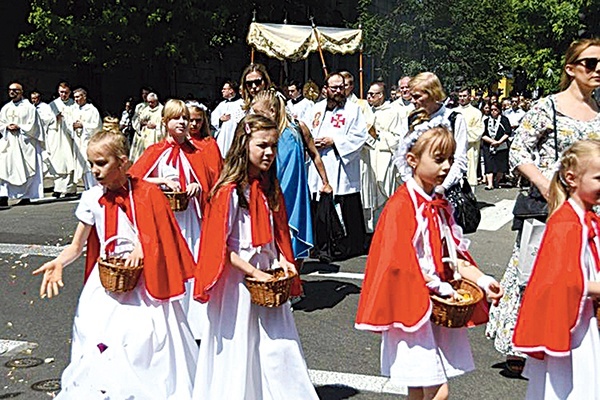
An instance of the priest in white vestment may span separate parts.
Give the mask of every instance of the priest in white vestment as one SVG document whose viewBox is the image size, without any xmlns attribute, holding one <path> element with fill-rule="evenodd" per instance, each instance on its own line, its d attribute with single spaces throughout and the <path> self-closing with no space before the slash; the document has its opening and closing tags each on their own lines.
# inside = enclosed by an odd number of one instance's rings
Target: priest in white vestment
<svg viewBox="0 0 600 400">
<path fill-rule="evenodd" d="M 141 90 L 141 95 L 142 101 L 135 106 L 134 112 L 132 118 L 132 126 L 136 134 L 140 135 L 142 126 L 140 120 L 141 114 L 146 107 L 148 107 L 147 96 L 153 91 L 147 87 L 143 87 Z"/>
<path fill-rule="evenodd" d="M 87 102 L 87 93 L 83 88 L 78 88 L 73 92 L 74 96 L 75 104 L 71 106 L 71 111 L 72 125 L 74 132 L 74 138 L 73 145 L 75 166 L 74 175 L 74 182 L 78 182 L 82 178 L 86 189 L 86 190 L 95 185 L 96 182 L 91 173 L 87 159 L 87 146 L 91 136 L 102 129 L 102 121 L 98 109 L 90 103 Z"/>
<path fill-rule="evenodd" d="M 58 97 L 50 103 L 50 107 L 56 119 L 56 124 L 52 130 L 52 125 L 46 134 L 47 140 L 47 149 L 50 154 L 51 163 L 55 171 L 53 197 L 68 197 L 76 195 L 77 189 L 76 181 L 74 179 L 75 161 L 73 147 L 73 141 L 74 133 L 72 115 L 74 101 L 71 97 L 71 90 L 68 82 L 61 82 L 58 86 Z"/>
<path fill-rule="evenodd" d="M 481 139 L 484 132 L 483 116 L 481 111 L 471 104 L 471 97 L 469 89 L 461 89 L 458 94 L 459 107 L 455 110 L 460 112 L 463 116 L 467 125 L 467 136 L 468 140 L 467 155 L 467 180 L 473 189 L 477 184 L 477 169 L 479 166 Z"/>
<path fill-rule="evenodd" d="M 11 100 L 0 109 L 0 207 L 8 207 L 8 198 L 15 199 L 22 199 L 22 204 L 28 203 L 30 199 L 43 198 L 42 160 L 43 136 L 38 114 L 34 106 L 27 100 L 23 98 L 23 90 L 22 85 L 13 81 L 9 86 L 9 96 Z"/>
<path fill-rule="evenodd" d="M 408 116 L 415 108 L 414 104 L 413 104 L 409 86 L 409 84 L 411 77 L 405 76 L 400 78 L 398 82 L 398 91 L 400 95 L 396 100 L 391 103 L 392 106 L 396 108 L 400 116 L 402 128 L 402 132 L 408 132 Z"/>
<path fill-rule="evenodd" d="M 159 101 L 158 96 L 154 93 L 149 93 L 147 96 L 148 106 L 144 108 L 141 112 L 139 120 L 140 124 L 140 133 L 135 135 L 130 152 L 130 159 L 133 163 L 141 156 L 145 149 L 162 140 L 166 135 L 162 125 L 162 116 L 163 106 Z"/>
<path fill-rule="evenodd" d="M 326 81 L 326 88 L 327 98 L 315 104 L 311 113 L 311 131 L 325 167 L 330 184 L 333 189 L 334 201 L 346 235 L 338 241 L 337 246 L 342 254 L 337 259 L 345 259 L 363 254 L 366 236 L 360 195 L 361 187 L 360 154 L 368 135 L 364 118 L 358 106 L 345 98 L 345 85 L 343 76 L 336 73 L 330 75 Z M 319 190 L 322 185 L 320 177 L 312 163 L 309 169 L 308 179 L 309 187 L 313 198 L 319 195 Z M 318 219 L 315 223 L 315 231 L 320 232 Z"/>
<path fill-rule="evenodd" d="M 55 172 L 49 157 L 47 138 L 48 140 L 48 131 L 56 129 L 56 118 L 50 107 L 47 103 L 41 101 L 41 94 L 36 91 L 30 92 L 30 101 L 35 108 L 38 114 L 42 131 L 42 157 L 43 175 L 44 177 L 48 176 L 53 177 Z"/>
<path fill-rule="evenodd" d="M 310 112 L 315 103 L 303 96 L 301 84 L 297 80 L 293 80 L 288 84 L 287 91 L 289 98 L 286 105 L 293 118 L 302 122 L 309 126 L 311 122 L 310 120 Z"/>
<path fill-rule="evenodd" d="M 242 107 L 244 103 L 238 92 L 239 88 L 237 83 L 229 80 L 224 83 L 221 91 L 224 99 L 212 112 L 210 117 L 211 121 L 211 125 L 214 130 L 214 137 L 221 153 L 222 158 L 224 159 L 231 145 L 238 122 L 244 117 L 245 113 Z"/>
</svg>

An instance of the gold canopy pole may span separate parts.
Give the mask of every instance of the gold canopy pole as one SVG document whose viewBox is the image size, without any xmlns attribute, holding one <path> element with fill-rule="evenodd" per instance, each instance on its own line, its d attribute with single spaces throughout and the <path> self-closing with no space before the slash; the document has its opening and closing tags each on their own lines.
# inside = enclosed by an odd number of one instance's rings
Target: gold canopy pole
<svg viewBox="0 0 600 400">
<path fill-rule="evenodd" d="M 328 73 L 323 53 L 321 46 L 319 37 L 318 32 L 314 23 L 314 17 L 310 17 L 312 28 L 316 38 L 317 42 L 318 49 L 322 65 L 322 68 L 324 72 L 325 77 L 327 77 Z"/>
<path fill-rule="evenodd" d="M 250 61 L 251 64 L 254 64 L 255 52 L 254 46 L 251 46 L 251 50 Z M 252 21 L 253 23 L 256 22 L 256 10 L 253 10 L 253 14 Z"/>
</svg>

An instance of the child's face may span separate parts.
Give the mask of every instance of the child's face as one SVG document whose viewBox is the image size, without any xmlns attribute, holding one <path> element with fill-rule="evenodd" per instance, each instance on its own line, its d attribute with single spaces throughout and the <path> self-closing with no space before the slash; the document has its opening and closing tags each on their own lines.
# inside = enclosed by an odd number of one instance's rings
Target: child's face
<svg viewBox="0 0 600 400">
<path fill-rule="evenodd" d="M 248 144 L 249 158 L 249 175 L 252 177 L 258 177 L 260 173 L 268 171 L 275 159 L 277 147 L 278 135 L 276 129 L 270 130 L 260 130 L 253 132 Z"/>
<path fill-rule="evenodd" d="M 201 128 L 202 128 L 203 124 L 203 120 L 202 115 L 198 112 L 194 110 L 190 110 L 190 115 L 189 130 L 191 134 L 199 134 Z"/>
<path fill-rule="evenodd" d="M 409 152 L 407 155 L 407 160 L 413 169 L 413 174 L 416 182 L 423 188 L 426 193 L 431 193 L 435 187 L 442 184 L 448 173 L 453 161 L 452 155 L 448 156 L 444 155 L 439 152 L 431 152 L 428 147 L 419 157 Z"/>
<path fill-rule="evenodd" d="M 105 144 L 101 143 L 95 143 L 88 147 L 87 154 L 91 170 L 96 180 L 103 186 L 109 189 L 116 189 L 122 186 L 126 178 L 125 170 L 124 166 L 127 161 L 127 157 L 124 156 L 120 158 L 110 153 Z"/>
<path fill-rule="evenodd" d="M 565 177 L 567 181 L 573 189 L 572 196 L 576 202 L 586 210 L 591 210 L 593 206 L 600 205 L 600 159 L 595 157 L 586 160 L 583 165 L 582 172 L 578 174 L 572 171 L 567 171 Z"/>
<path fill-rule="evenodd" d="M 187 135 L 188 121 L 188 117 L 183 114 L 178 117 L 168 120 L 166 125 L 168 134 L 179 142 L 181 142 Z"/>
</svg>

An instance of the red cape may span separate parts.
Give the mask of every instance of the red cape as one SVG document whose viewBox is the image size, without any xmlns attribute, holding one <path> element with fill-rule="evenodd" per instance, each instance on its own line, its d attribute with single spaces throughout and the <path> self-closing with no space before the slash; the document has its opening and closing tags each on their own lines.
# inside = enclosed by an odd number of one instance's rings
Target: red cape
<svg viewBox="0 0 600 400">
<path fill-rule="evenodd" d="M 205 212 L 209 194 L 212 188 L 218 179 L 222 165 L 222 161 L 217 163 L 213 156 L 205 157 L 203 152 L 192 142 L 188 142 L 189 146 L 181 146 L 182 153 L 190 163 L 193 173 L 201 186 L 201 212 Z M 144 179 L 151 173 L 160 157 L 171 145 L 165 140 L 152 145 L 146 149 L 142 155 L 129 170 L 128 173 L 132 176 Z"/>
<path fill-rule="evenodd" d="M 585 299 L 583 253 L 584 255 L 584 231 L 578 215 L 569 202 L 565 202 L 549 219 L 546 228 L 530 279 L 525 290 L 513 337 L 514 348 L 536 358 L 543 359 L 545 354 L 556 356 L 567 356 L 571 348 L 571 333 L 577 324 L 580 316 L 580 310 Z"/>
<path fill-rule="evenodd" d="M 214 177 L 213 180 L 213 184 L 216 182 L 221 172 L 223 165 L 223 160 L 217 143 L 214 138 L 209 136 L 201 139 L 191 138 L 191 142 L 195 145 L 201 153 L 205 164 L 209 171 L 209 175 Z"/>
<path fill-rule="evenodd" d="M 376 331 L 384 331 L 394 327 L 409 331 L 416 331 L 430 318 L 431 310 L 430 293 L 419 265 L 418 258 L 413 243 L 413 238 L 417 229 L 416 212 L 406 184 L 399 188 L 387 203 L 381 215 L 373 237 L 367 261 L 364 281 L 362 287 L 355 324 L 357 329 Z M 488 307 L 486 302 L 479 302 L 468 326 L 478 325 L 488 321 Z M 468 253 L 461 253 L 461 257 L 475 265 L 474 261 Z M 450 271 L 445 271 L 449 276 L 453 276 Z"/>
<path fill-rule="evenodd" d="M 195 289 L 194 298 L 202 302 L 208 301 L 210 297 L 209 291 L 217 282 L 221 276 L 227 262 L 227 238 L 231 196 L 236 184 L 229 184 L 220 188 L 211 200 L 209 210 L 203 226 L 203 231 L 211 233 L 201 235 L 200 256 L 200 267 L 195 270 Z M 289 262 L 294 262 L 289 229 L 283 197 L 280 192 L 279 205 L 279 211 L 271 210 L 274 224 L 274 240 L 279 250 Z M 299 277 L 297 277 L 292 286 L 292 296 L 301 296 L 302 289 Z M 268 224 L 268 221 L 261 221 Z"/>
<path fill-rule="evenodd" d="M 155 299 L 164 300 L 183 295 L 185 291 L 184 282 L 192 277 L 194 263 L 186 244 L 181 236 L 177 223 L 166 198 L 157 186 L 136 178 L 131 179 L 133 201 L 135 205 L 136 221 L 138 225 L 140 239 L 144 255 L 144 266 L 143 271 L 147 292 Z M 100 244 L 95 227 L 88 236 L 85 280 L 89 276 L 100 254 Z"/>
</svg>

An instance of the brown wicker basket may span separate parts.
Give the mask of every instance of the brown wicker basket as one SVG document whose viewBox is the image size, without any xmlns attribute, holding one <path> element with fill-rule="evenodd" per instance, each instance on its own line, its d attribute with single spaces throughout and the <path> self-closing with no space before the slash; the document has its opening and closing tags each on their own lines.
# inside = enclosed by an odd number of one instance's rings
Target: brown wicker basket
<svg viewBox="0 0 600 400">
<path fill-rule="evenodd" d="M 433 307 L 431 317 L 431 321 L 438 325 L 450 328 L 460 328 L 465 326 L 472 315 L 476 305 L 480 301 L 484 298 L 483 291 L 474 283 L 468 280 L 462 279 L 463 280 L 449 282 L 455 290 L 461 289 L 467 291 L 471 296 L 471 300 L 458 303 L 450 298 L 443 298 L 436 295 L 430 295 Z"/>
<path fill-rule="evenodd" d="M 186 192 L 173 192 L 165 191 L 164 193 L 168 200 L 171 208 L 174 211 L 184 211 L 187 209 L 189 202 L 188 196 Z"/>
<path fill-rule="evenodd" d="M 250 293 L 252 303 L 266 307 L 277 307 L 285 303 L 289 298 L 292 281 L 296 275 L 294 274 L 285 275 L 285 271 L 281 268 L 276 268 L 276 269 L 264 271 L 265 272 L 273 275 L 273 279 L 268 281 L 258 281 L 250 277 L 246 277 L 245 283 Z"/>
<path fill-rule="evenodd" d="M 594 299 L 593 303 L 594 305 L 595 315 L 597 319 L 597 324 L 600 331 L 600 300 L 596 299 Z"/>
<path fill-rule="evenodd" d="M 131 291 L 136 286 L 143 269 L 143 263 L 137 267 L 131 266 L 125 266 L 125 259 L 121 257 L 106 255 L 103 259 L 101 255 L 98 259 L 98 264 L 101 283 L 105 289 L 111 292 L 120 293 Z M 105 245 L 116 240 L 126 240 L 132 242 L 129 239 L 121 237 L 114 237 L 107 240 Z"/>
</svg>

